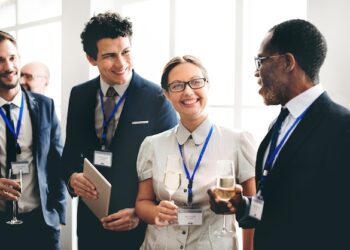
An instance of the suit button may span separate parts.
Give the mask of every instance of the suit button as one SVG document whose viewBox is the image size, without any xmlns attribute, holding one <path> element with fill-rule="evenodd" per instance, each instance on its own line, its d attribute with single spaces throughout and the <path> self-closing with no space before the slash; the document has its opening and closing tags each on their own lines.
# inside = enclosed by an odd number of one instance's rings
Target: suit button
<svg viewBox="0 0 350 250">
<path fill-rule="evenodd" d="M 187 191 L 187 189 L 182 190 L 186 193 Z"/>
<path fill-rule="evenodd" d="M 182 246 L 181 244 L 180 249 L 183 249 L 183 245 Z"/>
<path fill-rule="evenodd" d="M 186 231 L 182 231 L 182 234 L 186 234 Z"/>
</svg>

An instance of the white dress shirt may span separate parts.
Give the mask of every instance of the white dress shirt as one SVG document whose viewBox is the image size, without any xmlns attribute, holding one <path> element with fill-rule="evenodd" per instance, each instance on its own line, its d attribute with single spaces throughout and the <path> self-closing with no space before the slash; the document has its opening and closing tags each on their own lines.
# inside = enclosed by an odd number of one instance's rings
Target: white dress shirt
<svg viewBox="0 0 350 250">
<path fill-rule="evenodd" d="M 40 205 L 40 200 L 37 180 L 36 179 L 36 169 L 34 165 L 32 150 L 33 146 L 32 133 L 32 126 L 27 103 L 24 96 L 24 105 L 23 114 L 20 131 L 18 138 L 18 143 L 21 149 L 21 154 L 17 154 L 17 161 L 27 161 L 29 164 L 29 174 L 23 174 L 22 181 L 22 194 L 18 202 L 18 207 L 19 213 L 29 212 L 36 208 Z M 1 176 L 6 176 L 6 125 L 3 119 L 0 117 L 0 160 Z M 0 107 L 8 103 L 12 103 L 14 107 L 11 108 L 11 115 L 16 129 L 20 110 L 21 100 L 23 93 L 20 89 L 14 99 L 10 102 L 7 101 L 0 97 Z M 5 201 L 0 199 L 0 211 L 5 211 Z"/>
<path fill-rule="evenodd" d="M 289 114 L 282 123 L 279 135 L 277 141 L 277 146 L 286 134 L 289 129 L 301 114 L 320 96 L 324 91 L 322 85 L 318 84 L 300 94 L 289 101 L 284 107 L 289 109 Z M 284 142 L 281 148 L 277 154 L 274 161 L 278 158 L 279 153 L 282 149 L 286 142 L 297 126 L 297 124 L 291 131 Z M 265 152 L 264 161 L 265 164 L 269 148 L 269 146 Z M 270 128 L 276 122 L 274 121 L 270 126 Z M 264 169 L 264 163 L 263 166 Z"/>
<path fill-rule="evenodd" d="M 100 91 L 98 91 L 97 94 L 97 104 L 95 110 L 95 128 L 97 132 L 98 138 L 101 138 L 102 133 L 103 119 L 103 114 L 101 106 L 100 95 Z M 121 85 L 116 84 L 112 86 L 116 91 L 118 93 L 118 97 L 116 99 L 116 104 L 118 101 L 125 92 L 130 84 L 130 80 L 126 83 Z M 112 119 L 111 122 L 115 122 L 114 123 L 114 132 L 117 127 L 120 116 L 125 102 L 125 99 L 124 99 L 117 110 L 114 115 L 114 121 Z M 100 85 L 103 95 L 103 101 L 105 101 L 107 97 L 106 96 L 107 91 L 110 86 L 111 88 L 111 85 L 107 84 L 100 76 Z"/>
</svg>

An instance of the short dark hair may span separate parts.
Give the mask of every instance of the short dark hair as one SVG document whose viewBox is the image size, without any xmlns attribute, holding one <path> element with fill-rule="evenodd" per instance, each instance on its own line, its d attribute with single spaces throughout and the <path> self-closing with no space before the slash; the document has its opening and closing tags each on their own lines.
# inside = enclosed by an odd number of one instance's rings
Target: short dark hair
<svg viewBox="0 0 350 250">
<path fill-rule="evenodd" d="M 96 60 L 98 51 L 97 46 L 97 42 L 101 39 L 105 38 L 109 38 L 128 37 L 131 42 L 132 34 L 132 24 L 129 20 L 129 18 L 124 18 L 120 15 L 116 13 L 110 12 L 105 12 L 92 17 L 86 25 L 83 31 L 80 36 L 84 51 L 87 54 Z"/>
<path fill-rule="evenodd" d="M 163 72 L 161 78 L 161 85 L 164 90 L 168 91 L 168 78 L 169 74 L 173 68 L 174 68 L 178 65 L 184 63 L 190 63 L 195 65 L 200 68 L 203 74 L 204 78 L 206 78 L 208 82 L 209 82 L 207 70 L 206 69 L 198 58 L 195 57 L 190 55 L 185 55 L 181 57 L 179 56 L 172 58 L 166 65 L 163 70 Z"/>
<path fill-rule="evenodd" d="M 8 40 L 12 42 L 15 46 L 16 48 L 17 46 L 17 45 L 16 41 L 14 37 L 8 33 L 4 31 L 0 31 L 0 42 L 5 41 L 3 40 Z"/>
<path fill-rule="evenodd" d="M 325 38 L 321 33 L 314 25 L 307 21 L 299 19 L 292 19 L 279 24 L 270 29 L 272 33 L 272 37 L 270 41 L 270 46 L 269 48 L 271 52 L 286 53 L 291 53 L 295 58 L 300 67 L 301 67 L 309 78 L 315 83 L 319 83 L 319 71 L 324 62 L 327 52 L 327 44 Z"/>
</svg>

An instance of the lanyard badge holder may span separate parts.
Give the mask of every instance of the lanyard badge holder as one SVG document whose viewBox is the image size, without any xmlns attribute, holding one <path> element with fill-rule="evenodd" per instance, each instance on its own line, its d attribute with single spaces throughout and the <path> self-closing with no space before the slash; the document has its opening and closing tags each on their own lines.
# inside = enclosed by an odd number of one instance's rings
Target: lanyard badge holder
<svg viewBox="0 0 350 250">
<path fill-rule="evenodd" d="M 283 137 L 281 141 L 274 150 L 268 154 L 264 167 L 263 174 L 260 180 L 257 196 L 252 197 L 251 204 L 249 212 L 249 216 L 261 221 L 264 205 L 264 197 L 263 199 L 264 186 L 266 182 L 267 177 L 269 173 L 272 168 L 274 162 L 277 155 L 280 151 L 283 145 L 291 132 L 297 125 L 301 120 L 302 119 L 309 108 L 308 108 L 298 117 L 297 117 L 295 121 L 287 131 L 285 135 Z"/>
<path fill-rule="evenodd" d="M 101 150 L 95 150 L 94 153 L 94 164 L 97 165 L 105 167 L 111 167 L 112 165 L 112 159 L 113 155 L 111 151 L 109 151 L 107 143 L 107 131 L 109 122 L 112 120 L 119 107 L 127 95 L 127 89 L 118 101 L 114 107 L 111 113 L 108 118 L 106 118 L 104 105 L 103 100 L 103 95 L 101 89 L 100 90 L 100 97 L 101 107 L 103 115 L 103 119 L 102 132 L 101 139 L 102 143 Z"/>
<path fill-rule="evenodd" d="M 4 121 L 6 125 L 12 134 L 16 142 L 16 154 L 21 154 L 21 148 L 18 142 L 18 139 L 22 123 L 23 118 L 24 104 L 24 96 L 22 92 L 21 101 L 19 115 L 16 128 L 14 128 L 14 126 L 11 120 L 10 121 L 1 108 L 0 109 L 0 114 Z M 13 173 L 14 174 L 18 174 L 21 169 L 23 174 L 28 174 L 29 172 L 29 162 L 27 161 L 13 161 L 12 163 L 11 161 L 11 166 Z"/>
<path fill-rule="evenodd" d="M 179 208 L 178 211 L 178 224 L 181 225 L 202 225 L 203 221 L 203 213 L 202 208 L 195 207 L 192 205 L 193 201 L 193 195 L 192 190 L 194 178 L 195 174 L 198 169 L 203 156 L 212 134 L 213 130 L 213 126 L 212 125 L 208 134 L 196 164 L 193 172 L 191 176 L 189 172 L 184 160 L 182 149 L 180 144 L 178 144 L 178 146 L 182 159 L 185 172 L 189 183 L 188 184 L 188 192 L 187 207 Z"/>
</svg>

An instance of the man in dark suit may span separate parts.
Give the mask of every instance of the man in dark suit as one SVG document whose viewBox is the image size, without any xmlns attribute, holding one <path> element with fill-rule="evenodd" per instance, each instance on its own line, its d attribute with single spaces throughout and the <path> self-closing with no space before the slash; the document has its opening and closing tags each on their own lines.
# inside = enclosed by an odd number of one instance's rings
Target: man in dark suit
<svg viewBox="0 0 350 250">
<path fill-rule="evenodd" d="M 96 249 L 103 246 L 103 249 L 139 249 L 144 238 L 145 224 L 139 221 L 134 208 L 138 185 L 136 162 L 139 146 L 146 136 L 155 134 L 171 128 L 177 124 L 176 114 L 164 96 L 160 87 L 137 74 L 133 69 L 131 41 L 132 33 L 132 24 L 127 18 L 123 18 L 118 14 L 108 12 L 92 17 L 86 25 L 81 35 L 84 50 L 88 60 L 92 65 L 98 67 L 101 76 L 74 87 L 71 92 L 68 111 L 66 137 L 63 155 L 63 166 L 67 168 L 67 184 L 72 195 L 93 199 L 97 198 L 95 187 L 83 174 L 83 158 L 89 159 L 107 179 L 112 185 L 112 190 L 109 209 L 109 215 L 99 220 L 89 209 L 80 198 L 78 206 L 78 225 L 77 229 L 79 250 Z"/>
<path fill-rule="evenodd" d="M 345 227 L 349 225 L 349 204 L 346 200 L 349 192 L 348 181 L 350 170 L 349 158 L 350 142 L 350 114 L 349 110 L 333 102 L 319 83 L 319 71 L 326 57 L 327 47 L 325 39 L 314 25 L 304 20 L 289 20 L 273 27 L 268 33 L 262 43 L 258 55 L 255 59 L 257 68 L 255 74 L 261 87 L 259 92 L 267 105 L 282 105 L 285 115 L 284 120 L 280 115 L 260 145 L 257 156 L 256 167 L 256 174 L 258 193 L 256 197 L 241 197 L 241 189 L 237 187 L 237 193 L 228 206 L 232 212 L 236 212 L 240 225 L 244 228 L 255 227 L 254 250 L 306 249 L 350 249 L 350 245 Z M 217 212 L 227 212 L 215 195 L 215 190 L 208 190 L 213 202 L 212 209 Z"/>
<path fill-rule="evenodd" d="M 31 93 L 21 88 L 19 83 L 20 75 L 19 57 L 16 42 L 12 36 L 5 32 L 0 31 L 0 125 L 0 171 L 0 219 L 1 249 L 59 249 L 60 224 L 65 224 L 66 204 L 66 189 L 59 163 L 63 147 L 62 143 L 59 123 L 55 113 L 53 100 L 38 94 Z M 18 219 L 24 222 L 18 225 L 12 225 L 7 223 L 12 217 L 12 201 L 18 201 Z M 10 171 L 17 178 L 22 170 L 22 194 L 17 191 L 20 187 L 16 182 L 9 178 Z"/>
</svg>

